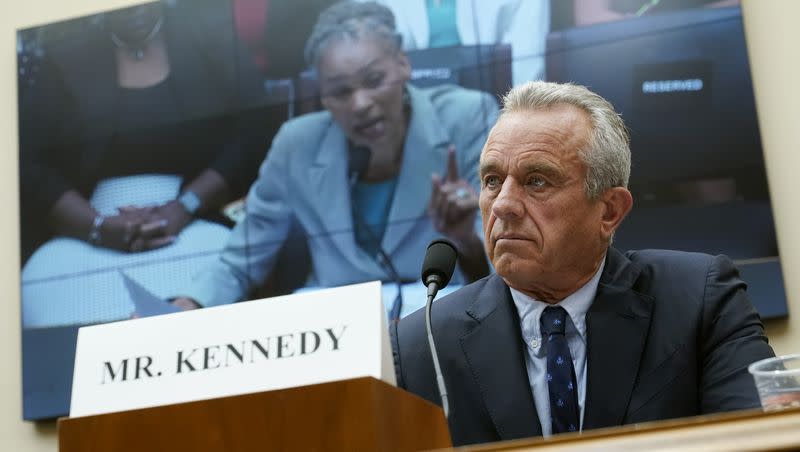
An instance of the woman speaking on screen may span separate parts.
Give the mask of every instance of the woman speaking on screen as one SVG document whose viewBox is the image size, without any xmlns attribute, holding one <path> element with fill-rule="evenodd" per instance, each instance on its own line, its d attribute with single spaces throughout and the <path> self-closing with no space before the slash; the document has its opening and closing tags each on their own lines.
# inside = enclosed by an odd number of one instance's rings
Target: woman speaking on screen
<svg viewBox="0 0 800 452">
<path fill-rule="evenodd" d="M 410 85 L 411 67 L 402 49 L 391 10 L 375 3 L 341 2 L 325 10 L 320 16 L 306 45 L 305 58 L 315 73 L 323 111 L 298 117 L 284 124 L 276 136 L 247 199 L 246 219 L 238 224 L 220 258 L 199 274 L 174 303 L 187 309 L 241 301 L 273 271 L 276 254 L 292 230 L 300 229 L 308 244 L 312 266 L 308 285 L 327 287 L 374 280 L 401 282 L 416 280 L 428 241 L 444 234 L 456 244 L 461 257 L 456 282 L 469 282 L 488 274 L 489 268 L 483 251 L 477 207 L 479 155 L 498 108 L 490 95 L 447 84 L 425 89 Z"/>
</svg>

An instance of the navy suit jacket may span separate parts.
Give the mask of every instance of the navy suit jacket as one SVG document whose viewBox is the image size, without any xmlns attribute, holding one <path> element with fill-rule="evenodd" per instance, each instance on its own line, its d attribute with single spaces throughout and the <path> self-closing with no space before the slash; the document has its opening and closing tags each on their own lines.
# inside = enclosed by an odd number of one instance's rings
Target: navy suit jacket
<svg viewBox="0 0 800 452">
<path fill-rule="evenodd" d="M 660 250 L 633 251 L 623 254 L 610 247 L 595 299 L 586 316 L 588 370 L 583 430 L 760 406 L 758 396 L 747 366 L 757 360 L 774 356 L 763 330 L 763 326 L 745 291 L 746 286 L 728 257 Z M 536 411 L 525 364 L 526 355 L 517 312 L 506 283 L 494 273 L 433 303 L 432 327 L 451 404 L 450 431 L 454 445 L 514 439 L 541 435 L 541 425 Z M 399 386 L 440 405 L 440 400 L 425 334 L 423 309 L 392 325 L 392 338 Z"/>
</svg>

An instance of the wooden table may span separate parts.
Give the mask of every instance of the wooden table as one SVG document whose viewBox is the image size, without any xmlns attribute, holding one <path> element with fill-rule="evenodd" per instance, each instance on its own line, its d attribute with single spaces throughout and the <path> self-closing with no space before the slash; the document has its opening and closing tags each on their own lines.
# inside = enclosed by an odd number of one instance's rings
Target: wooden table
<svg viewBox="0 0 800 452">
<path fill-rule="evenodd" d="M 612 428 L 594 430 L 583 433 L 565 434 L 545 439 L 541 438 L 493 443 L 459 448 L 458 451 L 517 451 L 532 450 L 537 452 L 552 451 L 669 451 L 676 450 L 689 452 L 698 451 L 708 452 L 727 451 L 775 451 L 800 450 L 800 407 L 787 410 L 767 413 L 758 410 L 700 416 L 690 418 L 635 424 Z"/>
</svg>

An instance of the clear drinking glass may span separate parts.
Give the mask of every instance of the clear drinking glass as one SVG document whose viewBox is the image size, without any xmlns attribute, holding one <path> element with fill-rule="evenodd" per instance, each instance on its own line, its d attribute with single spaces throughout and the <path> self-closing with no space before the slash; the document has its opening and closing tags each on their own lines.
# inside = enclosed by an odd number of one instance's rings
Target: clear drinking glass
<svg viewBox="0 0 800 452">
<path fill-rule="evenodd" d="M 795 407 L 800 407 L 800 354 L 795 354 L 766 359 L 751 364 L 748 368 L 749 372 L 753 375 L 763 409 L 767 411 L 772 411 Z"/>
</svg>

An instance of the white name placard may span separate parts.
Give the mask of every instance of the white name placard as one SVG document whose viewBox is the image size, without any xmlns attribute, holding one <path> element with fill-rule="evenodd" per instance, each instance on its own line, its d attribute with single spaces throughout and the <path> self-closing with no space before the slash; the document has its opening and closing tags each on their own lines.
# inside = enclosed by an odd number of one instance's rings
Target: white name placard
<svg viewBox="0 0 800 452">
<path fill-rule="evenodd" d="M 70 416 L 76 417 L 300 386 L 366 376 L 371 376 L 396 385 L 380 282 L 361 284 L 191 311 L 80 328 L 78 336 L 72 391 Z"/>
</svg>

